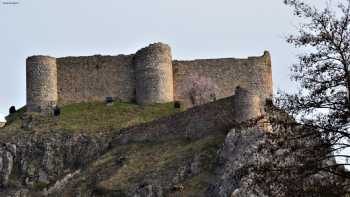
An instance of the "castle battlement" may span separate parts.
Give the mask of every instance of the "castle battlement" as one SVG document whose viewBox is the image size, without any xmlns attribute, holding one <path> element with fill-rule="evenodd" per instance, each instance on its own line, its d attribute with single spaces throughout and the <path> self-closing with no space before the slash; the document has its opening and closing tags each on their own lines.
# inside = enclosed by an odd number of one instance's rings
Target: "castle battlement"
<svg viewBox="0 0 350 197">
<path fill-rule="evenodd" d="M 196 77 L 216 88 L 214 99 L 218 99 L 234 95 L 236 87 L 240 87 L 256 95 L 261 102 L 272 97 L 272 82 L 271 59 L 269 52 L 265 51 L 263 55 L 244 59 L 231 58 L 188 60 L 172 60 L 171 47 L 162 43 L 155 43 L 138 51 L 134 54 L 128 55 L 106 56 L 99 55 L 80 57 L 69 57 L 57 58 L 46 56 L 33 56 L 27 58 L 27 105 L 28 111 L 47 113 L 57 105 L 65 105 L 71 103 L 94 101 L 103 101 L 107 97 L 112 97 L 116 100 L 129 102 L 134 100 L 139 104 L 166 103 L 164 102 L 180 101 L 189 106 L 194 105 L 191 93 L 191 88 L 196 81 Z"/>
</svg>

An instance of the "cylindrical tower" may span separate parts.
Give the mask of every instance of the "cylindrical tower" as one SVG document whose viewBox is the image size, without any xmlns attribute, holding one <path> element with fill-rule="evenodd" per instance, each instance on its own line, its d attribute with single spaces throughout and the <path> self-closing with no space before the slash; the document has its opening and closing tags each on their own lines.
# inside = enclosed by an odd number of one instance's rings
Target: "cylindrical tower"
<svg viewBox="0 0 350 197">
<path fill-rule="evenodd" d="M 242 88 L 238 87 L 237 89 L 236 87 L 235 93 L 233 97 L 234 120 L 238 122 L 243 122 L 251 119 L 256 118 L 262 115 L 261 101 L 259 96 Z"/>
<path fill-rule="evenodd" d="M 51 57 L 47 56 L 32 56 L 27 58 L 26 62 L 27 94 L 27 112 L 39 112 L 47 115 L 52 113 L 53 109 L 56 105 L 58 100 L 57 83 L 57 73 L 56 58 Z"/>
<path fill-rule="evenodd" d="M 157 44 L 152 44 L 147 47 L 142 49 L 137 52 L 134 58 L 135 73 L 136 79 L 136 100 L 138 104 L 143 104 L 164 103 L 173 101 L 173 80 L 172 59 L 171 50 L 169 46 L 165 44 L 159 43 L 155 43 Z"/>
</svg>

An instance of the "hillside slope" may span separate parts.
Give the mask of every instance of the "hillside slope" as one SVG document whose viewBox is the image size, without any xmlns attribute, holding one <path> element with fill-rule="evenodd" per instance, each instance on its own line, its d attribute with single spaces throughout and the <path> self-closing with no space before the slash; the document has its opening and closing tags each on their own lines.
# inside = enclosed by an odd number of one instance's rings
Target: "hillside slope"
<svg viewBox="0 0 350 197">
<path fill-rule="evenodd" d="M 343 196 L 342 190 L 338 189 L 344 183 L 339 178 L 326 174 L 319 174 L 316 180 L 323 180 L 321 188 L 313 176 L 302 180 L 296 179 L 297 171 L 302 169 L 304 160 L 315 154 L 321 154 L 323 150 L 316 150 L 306 154 L 304 147 L 299 150 L 285 142 L 284 136 L 296 136 L 308 130 L 298 125 L 284 113 L 270 105 L 266 107 L 267 113 L 265 117 L 239 124 L 234 121 L 234 109 L 231 97 L 181 112 L 169 107 L 154 106 L 144 111 L 140 109 L 140 114 L 153 114 L 147 121 L 142 121 L 130 126 L 116 126 L 104 131 L 99 127 L 87 132 L 62 128 L 61 120 L 40 120 L 27 131 L 17 126 L 27 119 L 21 115 L 1 131 L 3 142 L 0 146 L 0 170 L 1 196 L 31 197 L 50 196 L 72 197 L 77 196 L 96 197 L 119 196 L 145 196 L 149 197 L 168 196 L 232 196 L 236 197 L 253 196 L 309 196 L 323 189 L 325 194 L 312 196 Z M 279 167 L 300 166 L 290 175 L 275 173 Z M 295 143 L 311 146 L 318 145 L 318 141 L 306 138 Z M 289 183 L 290 187 L 285 187 L 286 181 L 295 182 L 296 186 Z M 266 129 L 266 119 L 270 122 L 269 129 Z M 65 117 L 64 110 L 61 118 Z"/>
</svg>

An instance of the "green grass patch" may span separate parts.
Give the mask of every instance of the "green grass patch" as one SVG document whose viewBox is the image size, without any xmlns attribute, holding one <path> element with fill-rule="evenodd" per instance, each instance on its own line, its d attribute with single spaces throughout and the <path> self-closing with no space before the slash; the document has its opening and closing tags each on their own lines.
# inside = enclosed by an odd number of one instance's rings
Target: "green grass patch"
<svg viewBox="0 0 350 197">
<path fill-rule="evenodd" d="M 131 103 L 120 102 L 116 102 L 109 106 L 102 102 L 91 102 L 87 103 L 80 103 L 67 105 L 61 108 L 61 115 L 57 117 L 44 117 L 37 114 L 32 114 L 35 126 L 33 128 L 34 131 L 46 131 L 59 129 L 72 132 L 101 132 L 124 128 L 147 122 L 158 119 L 162 117 L 169 116 L 182 110 L 180 109 L 175 109 L 173 103 L 158 104 L 143 106 Z M 7 126 L 0 130 L 3 133 L 17 131 L 21 128 L 21 116 L 24 112 L 23 109 L 10 117 L 11 120 Z"/>
</svg>

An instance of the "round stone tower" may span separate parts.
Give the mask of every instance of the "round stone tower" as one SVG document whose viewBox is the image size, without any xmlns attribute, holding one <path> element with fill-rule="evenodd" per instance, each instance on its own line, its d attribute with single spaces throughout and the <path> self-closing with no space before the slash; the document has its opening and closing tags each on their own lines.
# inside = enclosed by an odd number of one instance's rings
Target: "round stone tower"
<svg viewBox="0 0 350 197">
<path fill-rule="evenodd" d="M 256 118 L 262 115 L 262 110 L 260 97 L 257 95 L 242 88 L 238 87 L 237 87 L 235 91 L 235 95 L 233 97 L 233 101 L 234 119 L 238 122 L 243 122 L 251 119 Z"/>
<path fill-rule="evenodd" d="M 43 114 L 51 114 L 53 110 L 52 110 L 56 105 L 58 100 L 57 83 L 57 73 L 56 58 L 51 57 L 47 56 L 32 56 L 27 58 L 26 62 L 27 92 L 27 111 L 32 112 L 39 112 Z"/>
<path fill-rule="evenodd" d="M 171 49 L 168 45 L 160 43 L 150 44 L 148 47 L 142 49 L 137 52 L 134 58 L 135 73 L 136 79 L 136 100 L 138 104 L 143 104 L 164 103 L 173 101 L 173 79 L 172 60 Z"/>
</svg>

